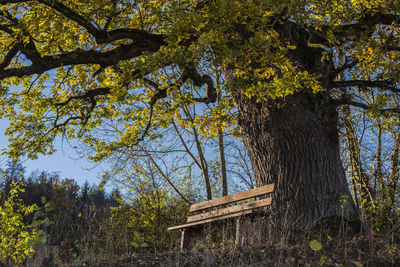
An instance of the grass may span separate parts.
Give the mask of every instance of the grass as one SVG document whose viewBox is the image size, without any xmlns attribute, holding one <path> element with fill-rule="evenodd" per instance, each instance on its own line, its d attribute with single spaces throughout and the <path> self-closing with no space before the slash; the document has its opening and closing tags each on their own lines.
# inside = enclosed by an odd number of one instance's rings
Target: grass
<svg viewBox="0 0 400 267">
<path fill-rule="evenodd" d="M 174 266 L 262 266 L 356 266 L 378 266 L 400 266 L 400 238 L 399 229 L 395 226 L 383 236 L 374 235 L 372 231 L 365 230 L 358 232 L 351 231 L 348 225 L 339 226 L 340 231 L 332 235 L 326 232 L 316 230 L 309 233 L 288 234 L 287 230 L 282 229 L 280 233 L 275 233 L 271 236 L 264 236 L 260 239 L 260 233 L 254 225 L 250 225 L 247 232 L 247 238 L 257 242 L 245 242 L 242 246 L 234 240 L 235 230 L 233 224 L 212 225 L 206 235 L 198 238 L 192 250 L 184 253 L 180 252 L 174 243 L 169 251 L 160 253 L 150 253 L 143 249 L 127 251 L 123 254 L 116 255 L 112 250 L 95 251 L 85 244 L 81 254 L 74 259 L 69 260 L 58 258 L 57 246 L 40 248 L 34 258 L 29 260 L 25 266 L 40 266 L 44 259 L 51 254 L 53 266 Z M 318 244 L 317 248 L 310 246 L 311 241 Z"/>
</svg>

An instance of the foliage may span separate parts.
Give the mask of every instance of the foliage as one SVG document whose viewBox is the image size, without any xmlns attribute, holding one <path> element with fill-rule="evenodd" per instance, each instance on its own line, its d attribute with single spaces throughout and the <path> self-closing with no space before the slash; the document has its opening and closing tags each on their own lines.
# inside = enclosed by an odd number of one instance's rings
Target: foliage
<svg viewBox="0 0 400 267">
<path fill-rule="evenodd" d="M 151 139 L 159 136 L 158 130 L 167 127 L 175 119 L 182 127 L 199 128 L 205 134 L 216 134 L 220 128 L 235 130 L 237 118 L 230 112 L 236 108 L 233 96 L 239 92 L 260 101 L 279 98 L 308 88 L 315 92 L 329 90 L 340 99 L 339 104 L 347 103 L 366 108 L 375 114 L 386 107 L 388 116 L 396 110 L 388 108 L 394 104 L 390 91 L 369 104 L 348 100 L 341 89 L 353 86 L 388 88 L 395 87 L 397 82 L 397 34 L 396 11 L 399 7 L 395 1 L 376 1 L 370 4 L 365 1 L 257 1 L 188 1 L 108 1 L 88 1 L 83 4 L 72 1 L 3 1 L 1 3 L 3 25 L 0 33 L 2 37 L 1 49 L 3 57 L 1 116 L 12 122 L 7 131 L 12 143 L 8 153 L 16 156 L 25 154 L 34 159 L 38 153 L 54 153 L 53 139 L 58 135 L 80 139 L 97 152 L 90 158 L 97 162 L 136 144 L 147 134 Z M 307 50 L 303 46 L 309 47 L 317 57 L 345 70 L 355 68 L 349 75 L 353 80 L 346 83 L 336 83 L 333 78 L 342 72 L 331 70 L 332 79 L 330 84 L 321 84 L 322 78 L 298 65 L 290 58 L 298 51 L 307 57 Z M 216 71 L 227 70 L 227 66 L 235 72 L 236 88 L 224 83 L 220 101 L 209 110 L 205 109 L 191 121 L 182 112 L 184 106 L 215 102 L 217 94 L 211 78 Z M 293 41 L 294 32 L 307 40 Z M 340 55 L 346 55 L 345 60 L 340 67 Z M 111 135 L 101 133 L 111 129 L 116 133 Z M 23 56 L 17 57 L 19 51 Z"/>
<path fill-rule="evenodd" d="M 10 215 L 1 219 L 11 221 L 11 216 L 16 223 L 7 228 L 2 224 L 1 230 L 9 234 L 13 225 L 15 237 L 14 242 L 2 243 L 2 249 L 7 245 L 7 254 L 2 254 L 1 262 L 11 261 L 11 252 L 20 254 L 12 261 L 19 262 L 25 260 L 34 265 L 43 264 L 48 261 L 53 264 L 98 263 L 104 263 L 134 252 L 166 251 L 178 244 L 179 234 L 175 232 L 167 232 L 166 228 L 174 224 L 182 223 L 186 218 L 188 211 L 188 204 L 166 190 L 154 187 L 152 183 L 142 184 L 140 188 L 131 187 L 130 200 L 124 201 L 125 197 L 117 190 L 107 193 L 87 183 L 80 187 L 70 179 L 61 180 L 57 175 L 45 172 L 34 172 L 27 178 L 21 176 L 23 183 L 14 188 L 15 182 L 11 183 L 11 191 L 3 187 L 0 193 L 9 195 L 1 209 Z M 19 237 L 15 234 L 17 230 L 22 233 Z M 11 206 L 14 210 L 12 214 L 8 210 Z M 21 254 L 24 247 L 27 254 Z M 18 240 L 19 249 L 15 249 Z M 23 201 L 28 204 L 23 206 Z M 9 205 L 14 202 L 13 206 Z"/>
<path fill-rule="evenodd" d="M 34 228 L 34 225 L 27 225 L 23 218 L 33 213 L 36 206 L 35 204 L 25 205 L 19 195 L 24 192 L 24 190 L 19 183 L 13 182 L 11 185 L 10 191 L 7 197 L 0 207 L 0 262 L 16 263 L 20 263 L 34 253 L 34 245 L 36 244 L 38 237 L 38 230 Z"/>
<path fill-rule="evenodd" d="M 177 239 L 177 233 L 166 232 L 166 229 L 175 223 L 182 223 L 188 215 L 188 209 L 189 205 L 175 196 L 171 197 L 163 190 L 152 189 L 152 190 L 141 191 L 139 197 L 134 199 L 129 205 L 122 205 L 111 209 L 110 226 L 112 232 L 118 235 L 121 239 L 124 237 L 129 239 L 133 248 L 146 247 L 152 251 L 164 251 L 171 247 L 171 243 Z"/>
<path fill-rule="evenodd" d="M 382 117 L 378 118 L 366 113 L 361 110 L 344 110 L 340 118 L 344 121 L 343 145 L 342 154 L 350 182 L 353 195 L 367 229 L 367 231 L 371 231 L 382 236 L 390 235 L 397 231 L 397 226 L 400 221 L 399 212 L 400 208 L 398 200 L 400 195 L 399 185 L 400 179 L 400 174 L 398 166 L 399 162 L 400 130 L 398 118 L 394 118 Z M 373 95 L 361 93 L 359 97 L 369 101 L 373 100 Z"/>
<path fill-rule="evenodd" d="M 42 196 L 41 201 L 44 207 L 36 207 L 35 210 L 32 226 L 36 227 L 37 228 L 42 228 L 39 233 L 39 239 L 42 244 L 43 244 L 47 243 L 48 231 L 48 227 L 49 227 L 54 224 L 54 221 L 51 221 L 48 216 L 50 212 L 54 211 L 54 210 L 49 202 L 47 202 L 46 198 Z"/>
</svg>

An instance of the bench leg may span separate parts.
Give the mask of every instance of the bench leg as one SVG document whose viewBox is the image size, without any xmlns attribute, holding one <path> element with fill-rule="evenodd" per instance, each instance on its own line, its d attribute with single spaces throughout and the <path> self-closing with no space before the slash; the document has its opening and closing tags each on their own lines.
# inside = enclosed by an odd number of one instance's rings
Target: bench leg
<svg viewBox="0 0 400 267">
<path fill-rule="evenodd" d="M 235 232 L 235 247 L 238 247 L 242 245 L 242 238 L 243 240 L 242 231 L 242 226 L 241 224 L 242 222 L 240 217 L 236 219 Z"/>
<path fill-rule="evenodd" d="M 200 234 L 198 230 L 197 229 L 193 229 L 190 228 L 182 230 L 181 239 L 181 251 L 184 252 L 191 250 L 197 239 L 196 239 L 199 235 Z"/>
<path fill-rule="evenodd" d="M 182 252 L 187 251 L 190 246 L 190 239 L 189 234 L 190 236 L 190 230 L 185 229 L 181 231 L 181 239 L 180 248 Z"/>
<path fill-rule="evenodd" d="M 198 241 L 202 240 L 203 237 L 204 239 L 206 227 L 201 227 L 199 228 L 189 228 L 182 230 L 181 235 L 181 251 L 183 252 L 191 250 L 197 243 Z"/>
<path fill-rule="evenodd" d="M 261 244 L 262 240 L 263 232 L 262 233 L 263 225 L 263 220 L 261 217 L 255 218 L 248 217 L 244 218 L 236 218 L 235 245 L 236 247 L 254 245 Z"/>
</svg>

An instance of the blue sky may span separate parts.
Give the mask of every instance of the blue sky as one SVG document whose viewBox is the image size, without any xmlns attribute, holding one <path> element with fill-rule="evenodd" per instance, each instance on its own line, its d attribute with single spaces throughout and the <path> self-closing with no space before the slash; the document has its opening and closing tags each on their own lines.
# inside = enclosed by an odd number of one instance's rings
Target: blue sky
<svg viewBox="0 0 400 267">
<path fill-rule="evenodd" d="M 58 172 L 61 178 L 72 178 L 81 186 L 86 180 L 91 184 L 99 184 L 100 180 L 100 174 L 103 170 L 105 166 L 97 166 L 85 159 L 78 159 L 78 155 L 76 153 L 67 143 L 62 144 L 58 141 L 56 147 L 58 151 L 52 155 L 48 156 L 42 156 L 35 160 L 27 160 L 22 163 L 26 168 L 26 174 L 28 175 L 34 170 L 53 172 Z M 0 150 L 5 149 L 8 145 L 7 136 L 4 136 L 4 132 L 8 125 L 8 121 L 4 120 L 0 120 Z M 4 167 L 7 159 L 1 155 L 0 168 Z"/>
</svg>

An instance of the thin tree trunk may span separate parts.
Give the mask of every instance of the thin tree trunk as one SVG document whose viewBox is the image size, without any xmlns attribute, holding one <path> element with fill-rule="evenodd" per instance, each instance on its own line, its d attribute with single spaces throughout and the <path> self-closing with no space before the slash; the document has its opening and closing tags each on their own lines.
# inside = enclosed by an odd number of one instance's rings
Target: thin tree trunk
<svg viewBox="0 0 400 267">
<path fill-rule="evenodd" d="M 388 187 L 389 196 L 391 203 L 394 203 L 395 199 L 395 194 L 397 189 L 397 185 L 399 180 L 399 160 L 400 140 L 400 126 L 395 136 L 395 142 L 391 160 L 391 170 L 389 180 L 389 189 Z"/>
<path fill-rule="evenodd" d="M 220 158 L 221 166 L 221 172 L 222 192 L 222 196 L 227 196 L 228 194 L 227 178 L 226 169 L 226 165 L 224 149 L 223 131 L 219 129 L 218 134 L 218 141 Z"/>
<path fill-rule="evenodd" d="M 208 172 L 208 165 L 205 159 L 203 151 L 199 140 L 197 131 L 193 128 L 193 133 L 196 146 L 200 160 L 200 163 L 190 150 L 183 138 L 176 125 L 173 121 L 172 123 L 174 128 L 181 142 L 189 156 L 192 158 L 194 163 L 198 166 L 202 173 L 202 175 L 204 179 L 206 188 L 207 200 L 208 200 L 212 199 L 212 195 L 211 186 L 210 180 Z M 188 116 L 190 115 L 187 111 L 186 113 Z"/>
<path fill-rule="evenodd" d="M 219 128 L 218 133 L 218 142 L 220 159 L 221 173 L 221 174 L 222 196 L 226 196 L 228 195 L 227 174 L 226 166 L 225 151 L 224 143 L 223 130 Z M 220 83 L 220 72 L 216 70 L 215 74 L 216 86 L 219 90 L 217 95 L 217 99 L 218 103 L 219 104 L 221 100 L 221 89 L 222 87 Z"/>
<path fill-rule="evenodd" d="M 383 131 L 381 122 L 379 120 L 378 123 L 378 131 L 377 138 L 378 144 L 377 148 L 376 161 L 375 183 L 375 184 L 374 188 L 375 192 L 379 189 L 382 189 L 384 185 L 384 179 L 382 169 L 383 162 L 382 161 L 382 131 Z"/>
<path fill-rule="evenodd" d="M 362 166 L 361 159 L 360 144 L 351 119 L 350 114 L 350 110 L 348 106 L 343 106 L 343 119 L 345 127 L 346 132 L 345 137 L 347 141 L 350 157 L 350 162 L 354 175 L 351 179 L 355 179 L 356 185 L 359 191 L 361 198 L 361 202 L 366 201 L 366 207 L 371 207 L 373 204 L 374 195 L 374 191 L 370 183 L 370 179 L 365 171 Z"/>
<path fill-rule="evenodd" d="M 212 198 L 212 193 L 210 180 L 208 170 L 208 165 L 206 160 L 205 159 L 203 151 L 201 146 L 200 141 L 198 137 L 198 134 L 195 128 L 193 128 L 193 133 L 195 141 L 196 147 L 197 147 L 198 153 L 200 159 L 200 163 L 202 167 L 203 168 L 201 168 L 205 183 L 206 188 L 207 200 L 211 200 Z"/>
</svg>

